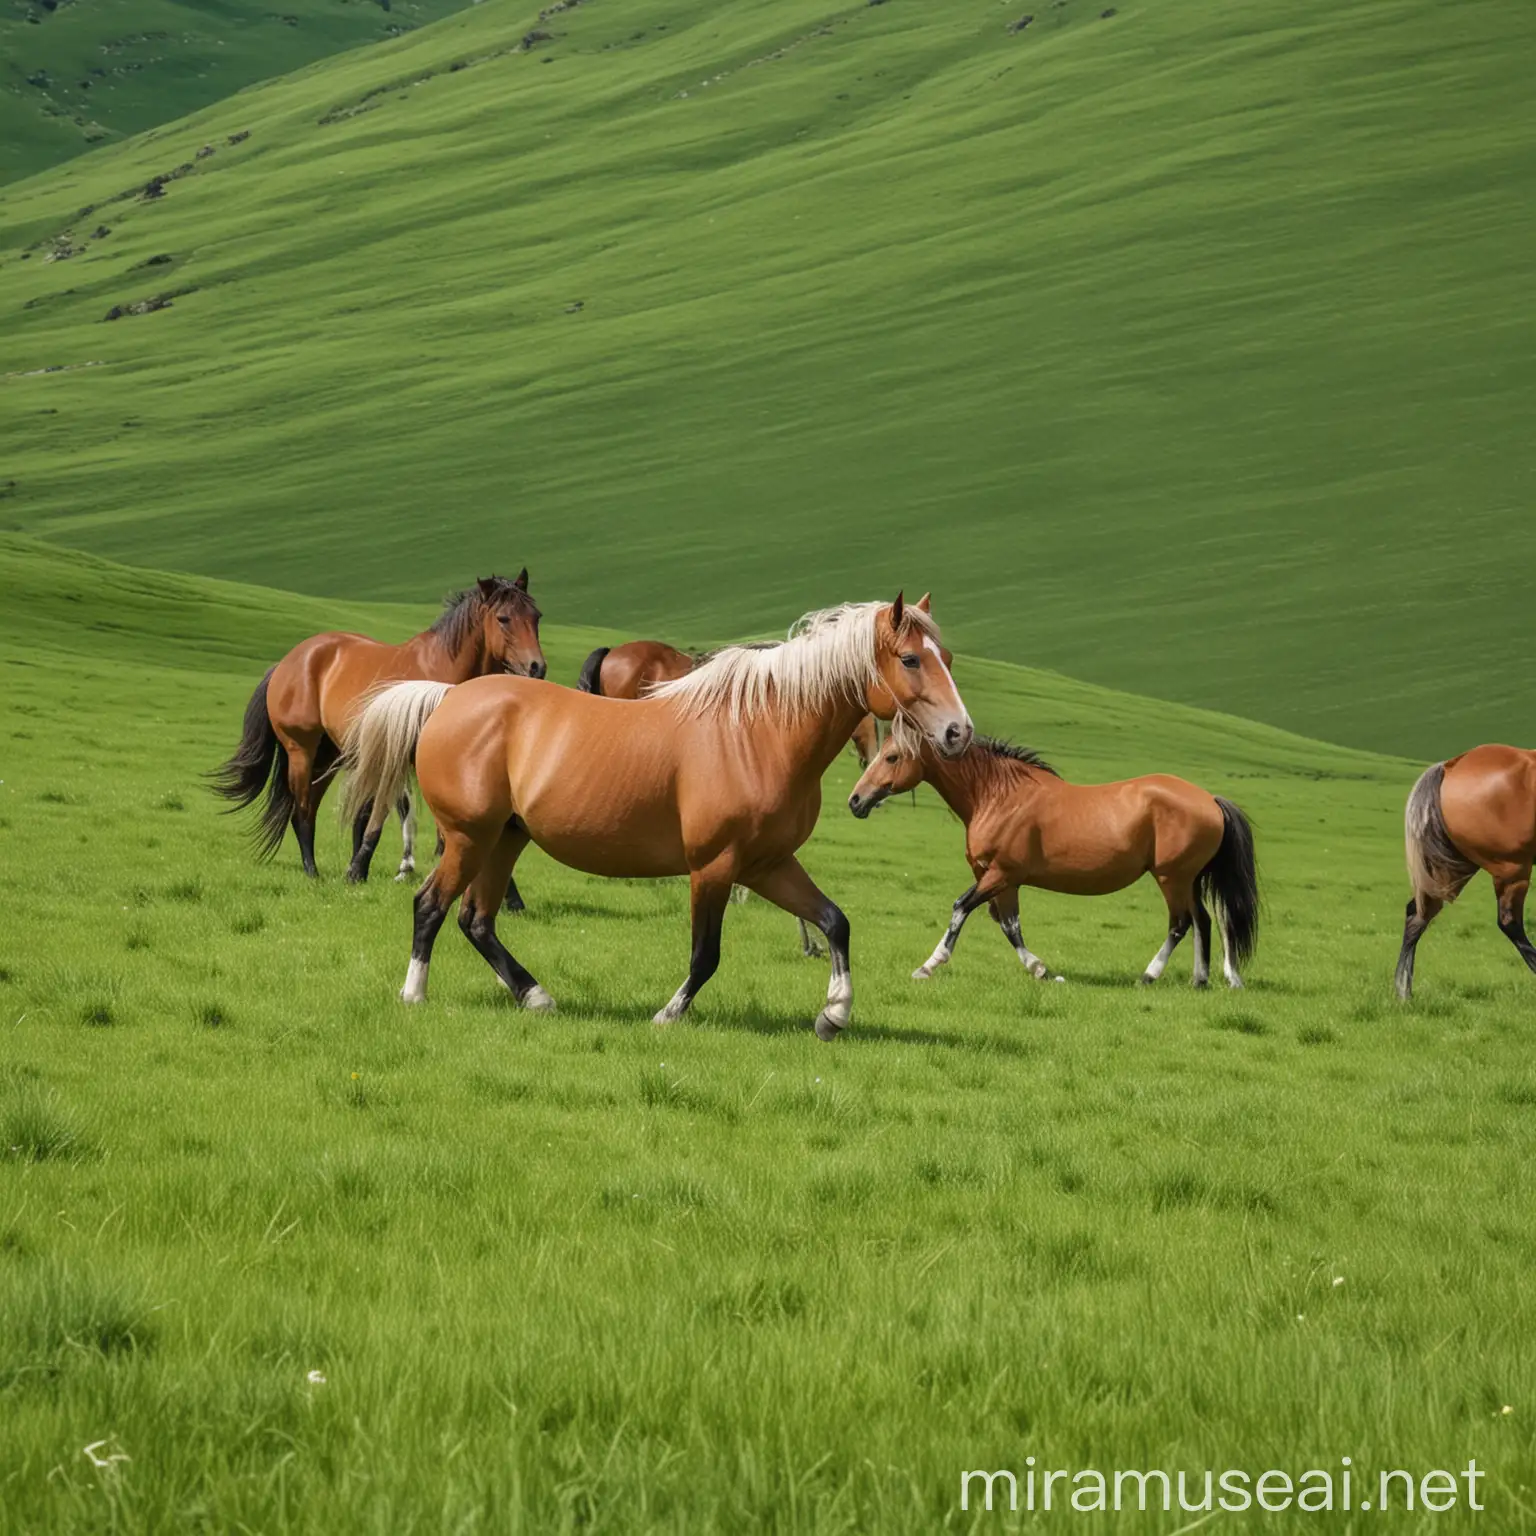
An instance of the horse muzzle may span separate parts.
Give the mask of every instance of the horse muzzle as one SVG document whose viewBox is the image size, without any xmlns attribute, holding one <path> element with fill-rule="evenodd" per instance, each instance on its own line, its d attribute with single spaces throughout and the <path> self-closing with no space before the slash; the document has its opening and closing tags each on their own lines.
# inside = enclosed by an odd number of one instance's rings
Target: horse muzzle
<svg viewBox="0 0 1536 1536">
<path fill-rule="evenodd" d="M 941 734 L 933 738 L 935 749 L 946 759 L 958 758 L 968 750 L 974 737 L 974 728 L 968 717 L 961 720 L 952 721 L 946 726 Z"/>
<path fill-rule="evenodd" d="M 889 790 L 876 790 L 861 798 L 856 792 L 849 797 L 848 806 L 851 813 L 856 819 L 867 819 L 871 812 L 889 796 Z"/>
</svg>

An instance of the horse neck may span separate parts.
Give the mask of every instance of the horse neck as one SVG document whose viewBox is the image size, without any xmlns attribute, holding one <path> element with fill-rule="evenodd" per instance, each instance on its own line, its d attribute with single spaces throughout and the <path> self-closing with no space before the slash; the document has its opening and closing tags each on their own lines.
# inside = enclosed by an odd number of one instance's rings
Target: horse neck
<svg viewBox="0 0 1536 1536">
<path fill-rule="evenodd" d="M 924 776 L 953 812 L 968 824 L 985 798 L 988 778 L 978 752 L 973 750 L 956 759 L 945 759 L 926 746 L 923 753 Z"/>
<path fill-rule="evenodd" d="M 413 664 L 413 675 L 428 680 L 457 684 L 479 675 L 485 670 L 482 636 L 478 624 L 471 631 L 456 652 L 451 651 L 441 636 L 435 630 L 429 629 L 416 636 L 401 647 Z"/>
<path fill-rule="evenodd" d="M 780 718 L 766 717 L 757 728 L 771 730 L 786 762 L 792 765 L 792 774 L 819 782 L 827 769 L 846 745 L 859 721 L 867 711 L 863 702 L 831 701 L 818 711 L 798 716 L 787 722 Z"/>
</svg>

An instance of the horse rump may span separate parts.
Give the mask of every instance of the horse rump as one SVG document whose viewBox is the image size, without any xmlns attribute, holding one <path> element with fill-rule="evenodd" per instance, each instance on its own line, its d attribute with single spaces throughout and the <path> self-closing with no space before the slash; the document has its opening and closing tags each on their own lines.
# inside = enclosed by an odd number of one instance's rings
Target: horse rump
<svg viewBox="0 0 1536 1536">
<path fill-rule="evenodd" d="M 1232 966 L 1241 968 L 1256 950 L 1261 906 L 1252 825 L 1245 813 L 1233 803 L 1220 796 L 1214 798 L 1223 818 L 1224 830 L 1221 844 L 1198 878 L 1199 895 L 1216 907 L 1221 925 L 1225 949 Z"/>
<path fill-rule="evenodd" d="M 1478 869 L 1451 840 L 1444 818 L 1440 795 L 1447 763 L 1439 762 L 1424 771 L 1409 795 L 1405 809 L 1405 853 L 1419 919 L 1427 921 L 1426 903 L 1430 899 L 1453 902 Z"/>
<path fill-rule="evenodd" d="M 600 696 L 602 692 L 601 685 L 601 670 L 603 662 L 610 652 L 610 647 L 599 647 L 591 652 L 581 668 L 577 684 L 578 691 Z"/>
<path fill-rule="evenodd" d="M 271 858 L 280 846 L 296 806 L 288 781 L 288 757 L 272 726 L 267 705 L 268 689 L 275 667 L 264 676 L 247 703 L 240 743 L 230 758 L 207 776 L 214 793 L 232 802 L 227 811 L 236 812 L 254 803 L 265 789 L 267 798 L 252 833 L 259 858 Z"/>
</svg>

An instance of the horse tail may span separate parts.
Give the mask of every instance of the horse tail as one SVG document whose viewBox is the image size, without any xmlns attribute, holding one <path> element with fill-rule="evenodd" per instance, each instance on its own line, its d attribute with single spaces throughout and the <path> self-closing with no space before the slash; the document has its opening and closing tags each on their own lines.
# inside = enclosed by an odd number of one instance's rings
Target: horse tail
<svg viewBox="0 0 1536 1536">
<path fill-rule="evenodd" d="M 603 662 L 610 652 L 611 647 L 599 647 L 591 652 L 582 666 L 577 685 L 577 690 L 595 695 L 601 695 L 601 670 Z"/>
<path fill-rule="evenodd" d="M 1209 897 L 1218 910 L 1226 953 L 1232 966 L 1240 968 L 1256 950 L 1261 906 L 1252 825 L 1245 813 L 1233 803 L 1218 795 L 1215 799 L 1223 817 L 1224 829 L 1221 844 L 1198 878 L 1198 894 L 1203 898 Z"/>
<path fill-rule="evenodd" d="M 369 802 L 374 802 L 376 818 L 380 824 L 390 808 L 398 804 L 406 789 L 421 730 L 453 685 L 439 682 L 409 681 L 384 687 L 371 696 L 348 730 L 342 765 L 347 775 L 343 793 L 342 817 L 351 822 Z"/>
<path fill-rule="evenodd" d="M 213 792 L 232 802 L 228 809 L 232 813 L 251 805 L 266 790 L 267 799 L 252 835 L 260 858 L 271 858 L 282 842 L 296 805 L 288 781 L 288 756 L 273 728 L 267 705 L 268 688 L 275 668 L 269 670 L 253 693 L 246 707 L 241 741 L 230 758 L 207 776 Z"/>
<path fill-rule="evenodd" d="M 1429 899 L 1453 902 L 1477 868 L 1454 844 L 1447 829 L 1441 802 L 1441 790 L 1447 764 L 1440 761 L 1424 771 L 1409 795 L 1405 809 L 1405 849 L 1408 869 L 1413 886 L 1417 914 L 1422 921 L 1429 920 L 1424 907 Z"/>
</svg>

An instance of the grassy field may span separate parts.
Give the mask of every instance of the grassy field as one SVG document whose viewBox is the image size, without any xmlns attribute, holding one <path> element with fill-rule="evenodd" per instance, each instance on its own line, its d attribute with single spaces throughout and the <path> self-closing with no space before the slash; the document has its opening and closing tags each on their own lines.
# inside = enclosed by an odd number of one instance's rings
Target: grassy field
<svg viewBox="0 0 1536 1536">
<path fill-rule="evenodd" d="M 31 175 L 88 149 L 159 125 L 230 96 L 254 82 L 281 75 L 340 50 L 395 36 L 453 11 L 463 0 L 296 0 L 284 11 L 268 10 L 250 0 L 66 0 L 13 0 L 0 14 L 0 183 Z"/>
<path fill-rule="evenodd" d="M 679 883 L 598 883 L 530 854 L 519 873 L 531 910 L 505 930 L 562 1006 L 554 1018 L 519 1015 L 455 930 L 444 932 L 427 1008 L 397 1005 L 410 928 L 406 888 L 342 884 L 340 829 L 326 825 L 319 886 L 305 884 L 292 849 L 258 867 L 198 780 L 233 744 L 249 688 L 291 640 L 337 621 L 405 635 L 428 610 L 339 604 L 119 567 L 12 538 L 0 540 L 1 858 L 11 892 L 0 970 L 0 1528 L 17 1531 L 989 1530 L 1017 1522 L 957 1511 L 959 1471 L 976 1466 L 1336 1467 L 1486 1468 L 1483 1516 L 1439 1515 L 1435 1529 L 1525 1530 L 1533 1524 L 1533 1267 L 1531 981 L 1495 929 L 1482 885 L 1425 940 L 1415 1005 L 1390 997 L 1401 901 L 1399 809 L 1417 766 L 964 656 L 956 671 L 979 724 L 1032 741 L 1075 778 L 1175 769 L 1233 796 L 1255 816 L 1269 905 L 1247 992 L 1190 993 L 1187 949 L 1155 991 L 1131 985 L 1161 937 L 1161 903 L 1150 886 L 1094 902 L 1027 897 L 1025 935 L 1070 981 L 1035 984 L 981 918 L 933 984 L 909 982 L 965 880 L 960 830 L 929 794 L 856 824 L 841 807 L 854 765 L 839 764 L 806 862 L 854 923 L 855 1027 L 833 1047 L 810 1035 L 823 966 L 800 959 L 789 919 L 756 901 L 729 910 L 723 968 L 685 1026 L 651 1026 L 686 966 L 686 889 Z M 534 570 L 554 676 L 570 679 L 596 632 L 563 627 L 558 587 Z M 1421 1529 L 1411 1521 L 1275 1516 L 1264 1529 Z M 1132 1521 L 1164 1533 L 1198 1516 Z"/>
<path fill-rule="evenodd" d="M 382 47 L 346 54 L 5 191 L 0 200 L 2 524 L 116 558 L 341 597 L 416 598 L 516 546 L 584 621 L 687 640 L 774 629 L 786 613 L 923 573 L 964 650 L 1236 713 L 1358 746 L 1428 758 L 1520 732 L 1533 627 L 1511 576 L 1536 560 L 1529 500 L 1536 321 L 1527 256 L 1536 238 L 1536 140 L 1527 130 L 1536 8 L 1500 0 L 1281 0 L 1262 6 L 1053 0 L 1022 33 L 997 0 L 828 6 L 824 0 L 593 0 L 542 25 L 550 39 L 523 48 L 537 10 L 494 0 Z M 127 196 L 207 143 L 220 151 L 149 203 Z M 111 310 L 166 297 L 172 307 L 103 323 Z"/>
</svg>

